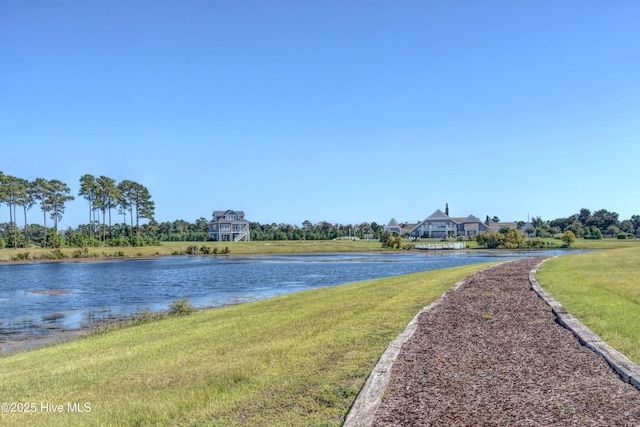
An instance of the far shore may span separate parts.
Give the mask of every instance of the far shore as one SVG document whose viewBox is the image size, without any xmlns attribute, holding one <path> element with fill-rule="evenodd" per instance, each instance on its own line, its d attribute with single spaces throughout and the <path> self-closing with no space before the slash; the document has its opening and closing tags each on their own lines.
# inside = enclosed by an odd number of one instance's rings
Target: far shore
<svg viewBox="0 0 640 427">
<path fill-rule="evenodd" d="M 423 239 L 419 241 L 406 240 L 402 243 L 406 246 L 401 249 L 383 248 L 379 240 L 338 240 L 316 241 L 262 241 L 240 242 L 164 242 L 159 246 L 129 247 L 92 247 L 84 249 L 82 256 L 76 256 L 80 248 L 72 247 L 58 249 L 34 247 L 26 248 L 8 248 L 0 249 L 0 265 L 9 264 L 20 264 L 38 262 L 95 262 L 136 259 L 155 259 L 159 257 L 184 255 L 221 257 L 226 256 L 241 256 L 267 254 L 343 253 L 353 252 L 380 253 L 391 253 L 400 251 L 423 252 L 424 250 L 412 248 L 411 244 L 422 243 L 437 243 L 441 241 Z M 612 249 L 626 247 L 634 247 L 640 245 L 640 239 L 624 240 L 610 239 L 590 240 L 579 239 L 572 245 L 572 249 Z M 476 250 L 497 251 L 479 247 L 475 241 L 466 239 L 463 251 Z M 558 248 L 563 245 L 559 239 L 544 239 L 549 245 L 547 249 Z M 205 254 L 199 248 L 206 248 Z"/>
<path fill-rule="evenodd" d="M 351 241 L 335 241 L 263 241 L 241 242 L 164 242 L 158 246 L 126 247 L 112 247 L 104 246 L 81 248 L 74 247 L 60 248 L 42 248 L 33 246 L 29 248 L 6 248 L 0 249 L 0 263 L 14 263 L 60 261 L 95 261 L 127 259 L 151 259 L 163 256 L 190 255 L 221 256 L 249 255 L 254 254 L 303 253 L 356 252 L 380 252 L 388 250 L 382 248 L 380 242 L 371 240 Z M 206 251 L 200 249 L 205 247 Z M 79 251 L 83 253 L 78 256 Z"/>
</svg>

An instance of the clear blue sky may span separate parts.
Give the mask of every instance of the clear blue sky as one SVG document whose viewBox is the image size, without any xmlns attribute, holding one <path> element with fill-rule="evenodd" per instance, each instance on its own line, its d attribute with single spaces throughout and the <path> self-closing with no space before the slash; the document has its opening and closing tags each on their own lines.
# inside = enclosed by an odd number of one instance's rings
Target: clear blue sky
<svg viewBox="0 0 640 427">
<path fill-rule="evenodd" d="M 639 213 L 640 111 L 640 1 L 510 1 L 161 1 L 56 1 L 4 0 L 0 6 L 0 171 L 31 180 L 40 177 L 65 181 L 77 197 L 80 177 L 86 173 L 136 181 L 148 187 L 156 206 L 157 221 L 208 219 L 213 210 L 244 210 L 249 221 L 301 224 L 304 220 L 340 223 L 418 221 L 449 203 L 452 216 L 498 216 L 503 220 L 526 220 L 528 214 L 548 220 L 568 216 L 583 208 L 615 210 L 623 220 Z M 88 204 L 80 197 L 68 204 L 61 228 L 86 222 Z M 34 207 L 29 219 L 36 223 L 42 214 Z M 8 209 L 0 207 L 0 221 L 8 220 Z"/>
</svg>

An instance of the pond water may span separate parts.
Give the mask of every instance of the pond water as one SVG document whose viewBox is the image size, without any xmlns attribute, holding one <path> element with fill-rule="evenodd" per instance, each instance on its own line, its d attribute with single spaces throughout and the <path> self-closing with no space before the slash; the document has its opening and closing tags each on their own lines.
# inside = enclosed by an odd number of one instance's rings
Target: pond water
<svg viewBox="0 0 640 427">
<path fill-rule="evenodd" d="M 70 330 L 75 330 L 132 315 L 146 309 L 153 311 L 167 309 L 173 300 L 186 297 L 198 308 L 219 306 L 243 302 L 315 288 L 325 287 L 359 281 L 489 261 L 503 260 L 529 256 L 552 255 L 565 253 L 561 251 L 507 253 L 467 252 L 443 252 L 438 253 L 340 254 L 271 255 L 236 257 L 172 257 L 93 262 L 61 262 L 0 265 L 0 351 L 13 350 L 40 338 L 50 338 Z"/>
</svg>

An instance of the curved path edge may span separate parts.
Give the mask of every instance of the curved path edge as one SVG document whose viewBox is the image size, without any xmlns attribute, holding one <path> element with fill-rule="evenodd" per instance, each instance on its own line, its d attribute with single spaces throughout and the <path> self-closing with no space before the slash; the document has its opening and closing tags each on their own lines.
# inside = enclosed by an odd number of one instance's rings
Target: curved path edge
<svg viewBox="0 0 640 427">
<path fill-rule="evenodd" d="M 391 369 L 400 352 L 401 349 L 405 342 L 411 338 L 417 328 L 419 315 L 429 311 L 438 305 L 449 293 L 454 292 L 465 283 L 467 277 L 457 283 L 451 288 L 445 292 L 437 299 L 419 311 L 405 328 L 389 345 L 383 353 L 374 367 L 346 417 L 343 427 L 351 427 L 370 426 L 374 419 L 375 414 L 381 402 L 390 379 Z M 476 274 L 502 264 L 500 263 L 478 271 L 472 274 Z"/>
<path fill-rule="evenodd" d="M 467 277 L 456 284 L 433 302 L 422 309 L 411 321 L 395 340 L 391 342 L 382 355 L 367 379 L 345 419 L 343 426 L 350 427 L 370 426 L 374 419 L 376 411 L 382 401 L 383 396 L 390 379 L 391 369 L 405 342 L 409 340 L 417 328 L 419 315 L 436 307 L 449 293 L 454 292 L 466 282 Z M 640 390 L 640 368 L 624 355 L 607 344 L 588 328 L 568 313 L 566 309 L 546 292 L 541 287 L 535 278 L 536 273 L 541 265 L 553 257 L 544 259 L 529 272 L 529 281 L 532 289 L 551 309 L 559 324 L 572 332 L 579 342 L 603 358 L 622 379 Z M 476 274 L 501 264 L 497 264 L 474 273 Z"/>
<path fill-rule="evenodd" d="M 553 257 L 542 261 L 531 270 L 529 276 L 529 280 L 532 289 L 551 309 L 559 324 L 571 331 L 581 344 L 585 346 L 603 358 L 622 379 L 640 390 L 640 366 L 637 365 L 621 353 L 606 343 L 597 335 L 570 314 L 567 311 L 563 306 L 542 289 L 535 278 L 538 268 L 545 262 Z"/>
</svg>

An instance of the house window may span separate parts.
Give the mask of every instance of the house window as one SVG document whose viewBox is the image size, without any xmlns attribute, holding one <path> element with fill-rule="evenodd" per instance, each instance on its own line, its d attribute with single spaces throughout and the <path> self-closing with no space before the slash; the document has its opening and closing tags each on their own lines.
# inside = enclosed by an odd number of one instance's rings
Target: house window
<svg viewBox="0 0 640 427">
<path fill-rule="evenodd" d="M 226 231 L 230 230 L 230 224 L 220 224 L 220 230 L 222 231 Z"/>
<path fill-rule="evenodd" d="M 237 215 L 235 214 L 229 214 L 228 217 L 229 220 L 235 220 L 237 219 Z"/>
</svg>

